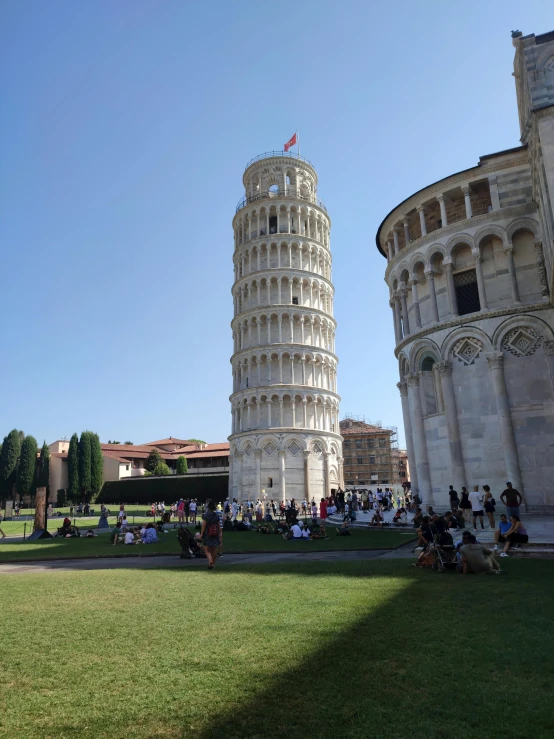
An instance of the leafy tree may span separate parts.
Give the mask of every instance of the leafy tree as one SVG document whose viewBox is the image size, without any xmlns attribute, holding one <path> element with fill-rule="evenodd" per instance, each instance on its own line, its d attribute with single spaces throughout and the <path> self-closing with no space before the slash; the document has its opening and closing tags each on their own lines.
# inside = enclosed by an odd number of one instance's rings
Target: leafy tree
<svg viewBox="0 0 554 739">
<path fill-rule="evenodd" d="M 103 458 L 100 441 L 97 433 L 90 433 L 91 447 L 91 493 L 95 495 L 100 492 L 103 482 Z"/>
<path fill-rule="evenodd" d="M 120 441 L 112 440 L 108 440 L 107 444 L 111 444 L 118 445 L 122 443 Z"/>
<path fill-rule="evenodd" d="M 183 456 L 179 456 L 177 460 L 176 470 L 178 475 L 183 475 L 188 473 L 188 468 L 187 459 Z"/>
<path fill-rule="evenodd" d="M 91 432 L 85 431 L 81 433 L 79 444 L 79 479 L 81 490 L 86 496 L 91 490 Z"/>
<path fill-rule="evenodd" d="M 192 439 L 187 440 L 192 443 L 204 444 L 207 443 L 203 440 L 195 439 L 194 438 Z"/>
<path fill-rule="evenodd" d="M 133 445 L 133 442 L 131 441 L 125 441 L 124 444 L 127 445 Z"/>
<path fill-rule="evenodd" d="M 16 476 L 17 466 L 20 454 L 21 444 L 20 432 L 14 429 L 4 438 L 0 460 L 0 488 L 2 492 L 9 495 L 12 491 Z"/>
<path fill-rule="evenodd" d="M 37 444 L 36 439 L 32 436 L 28 436 L 23 439 L 21 446 L 19 466 L 17 478 L 17 490 L 20 496 L 23 496 L 31 493 L 33 484 L 35 477 L 35 469 L 37 462 Z"/>
<path fill-rule="evenodd" d="M 168 465 L 162 460 L 156 465 L 152 473 L 154 475 L 170 475 L 171 471 Z"/>
<path fill-rule="evenodd" d="M 70 498 L 75 501 L 78 500 L 80 494 L 79 473 L 79 440 L 77 434 L 75 433 L 71 436 L 68 453 L 68 485 Z"/>
<path fill-rule="evenodd" d="M 35 478 L 37 487 L 47 487 L 47 496 L 49 491 L 50 458 L 50 452 L 45 440 L 44 440 L 41 450 L 39 459 L 36 468 L 36 474 Z"/>
<path fill-rule="evenodd" d="M 150 452 L 146 462 L 146 468 L 148 472 L 153 472 L 157 465 L 163 461 L 159 452 L 155 447 Z"/>
</svg>

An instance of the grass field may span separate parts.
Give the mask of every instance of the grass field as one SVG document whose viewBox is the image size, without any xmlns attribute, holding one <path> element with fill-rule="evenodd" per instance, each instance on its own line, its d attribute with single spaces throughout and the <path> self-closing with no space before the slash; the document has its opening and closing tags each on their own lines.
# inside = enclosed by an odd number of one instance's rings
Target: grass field
<svg viewBox="0 0 554 739">
<path fill-rule="evenodd" d="M 0 541 L 0 562 L 34 559 L 109 556 L 145 556 L 157 553 L 178 554 L 180 550 L 176 532 L 173 528 L 167 535 L 159 534 L 160 540 L 157 544 L 128 546 L 120 544 L 114 547 L 110 542 L 108 533 L 99 534 L 96 538 L 87 539 L 83 537 L 71 539 L 55 538 L 30 542 L 21 540 L 7 543 Z M 224 532 L 224 552 L 272 552 L 279 551 L 294 552 L 392 548 L 413 540 L 414 535 L 397 531 L 382 530 L 354 529 L 351 537 L 338 537 L 333 527 L 328 527 L 328 540 L 316 540 L 284 541 L 280 535 L 263 535 L 256 532 Z"/>
<path fill-rule="evenodd" d="M 407 739 L 552 737 L 554 729 L 551 701 L 554 643 L 551 616 L 554 609 L 553 562 L 508 560 L 504 577 L 464 577 L 417 570 L 404 561 L 377 561 L 222 567 L 218 570 L 122 570 L 2 576 L 2 669 L 0 673 L 0 735 L 19 739 L 93 737 L 111 739 L 160 737 L 214 739 L 277 738 L 286 737 Z"/>
</svg>

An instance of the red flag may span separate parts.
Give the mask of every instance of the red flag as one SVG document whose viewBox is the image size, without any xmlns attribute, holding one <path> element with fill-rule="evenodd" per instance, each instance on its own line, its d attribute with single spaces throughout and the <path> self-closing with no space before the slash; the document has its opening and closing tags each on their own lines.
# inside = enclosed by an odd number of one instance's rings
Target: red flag
<svg viewBox="0 0 554 739">
<path fill-rule="evenodd" d="M 291 147 L 297 144 L 297 136 L 296 132 L 284 146 L 284 152 L 288 152 Z"/>
</svg>

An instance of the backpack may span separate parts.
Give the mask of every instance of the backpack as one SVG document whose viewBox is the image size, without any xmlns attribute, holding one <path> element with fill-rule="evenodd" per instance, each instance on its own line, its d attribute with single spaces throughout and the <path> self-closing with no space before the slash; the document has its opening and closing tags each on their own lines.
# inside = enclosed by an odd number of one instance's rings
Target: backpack
<svg viewBox="0 0 554 739">
<path fill-rule="evenodd" d="M 219 522 L 215 523 L 212 523 L 208 525 L 207 530 L 207 537 L 212 538 L 218 538 L 220 533 L 219 528 Z"/>
</svg>

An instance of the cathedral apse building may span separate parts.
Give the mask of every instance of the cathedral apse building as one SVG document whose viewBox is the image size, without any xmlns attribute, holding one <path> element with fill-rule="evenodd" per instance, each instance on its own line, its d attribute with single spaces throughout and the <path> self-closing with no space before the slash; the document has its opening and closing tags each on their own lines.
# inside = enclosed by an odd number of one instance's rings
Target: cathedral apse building
<svg viewBox="0 0 554 739">
<path fill-rule="evenodd" d="M 488 484 L 497 498 L 508 480 L 523 494 L 527 511 L 552 511 L 554 504 L 554 314 L 552 293 L 554 273 L 554 32 L 535 36 L 513 32 L 514 72 L 522 145 L 480 157 L 478 164 L 425 187 L 396 206 L 380 225 L 376 240 L 378 249 L 387 261 L 385 276 L 389 289 L 399 371 L 399 383 L 412 485 L 425 503 L 445 507 L 447 488 Z"/>
</svg>

